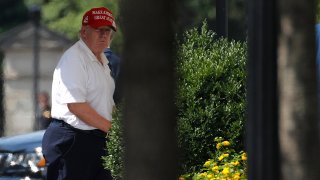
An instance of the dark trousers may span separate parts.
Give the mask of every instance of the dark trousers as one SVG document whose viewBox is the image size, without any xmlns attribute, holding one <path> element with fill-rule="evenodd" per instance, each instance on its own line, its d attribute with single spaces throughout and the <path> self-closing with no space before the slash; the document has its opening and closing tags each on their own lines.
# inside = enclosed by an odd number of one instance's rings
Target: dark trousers
<svg viewBox="0 0 320 180">
<path fill-rule="evenodd" d="M 47 180 L 112 180 L 110 171 L 104 169 L 103 164 L 102 156 L 106 155 L 106 138 L 89 133 L 87 133 L 92 131 L 85 131 L 74 129 L 64 122 L 59 120 L 53 120 L 50 124 L 45 133 L 43 138 L 42 145 L 43 154 L 45 158 L 47 166 Z"/>
</svg>

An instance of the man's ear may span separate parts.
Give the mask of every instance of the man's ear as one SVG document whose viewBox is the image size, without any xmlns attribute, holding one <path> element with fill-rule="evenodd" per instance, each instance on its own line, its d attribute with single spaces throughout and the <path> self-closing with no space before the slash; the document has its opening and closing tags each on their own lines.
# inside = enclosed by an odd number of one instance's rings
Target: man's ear
<svg viewBox="0 0 320 180">
<path fill-rule="evenodd" d="M 86 38 L 86 36 L 88 29 L 86 26 L 81 26 L 80 32 L 80 36 L 83 38 Z"/>
</svg>

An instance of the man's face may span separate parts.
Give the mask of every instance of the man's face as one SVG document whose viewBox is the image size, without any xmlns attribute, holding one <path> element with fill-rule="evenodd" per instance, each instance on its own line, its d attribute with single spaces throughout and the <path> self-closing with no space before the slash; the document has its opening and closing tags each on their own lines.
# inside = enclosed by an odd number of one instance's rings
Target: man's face
<svg viewBox="0 0 320 180">
<path fill-rule="evenodd" d="M 95 55 L 100 55 L 109 44 L 110 38 L 111 40 L 111 35 L 112 31 L 111 27 L 107 26 L 100 27 L 96 29 L 89 26 L 84 26 L 86 27 L 82 27 L 81 33 L 83 33 L 82 36 L 83 40 L 85 41 L 87 45 Z"/>
</svg>

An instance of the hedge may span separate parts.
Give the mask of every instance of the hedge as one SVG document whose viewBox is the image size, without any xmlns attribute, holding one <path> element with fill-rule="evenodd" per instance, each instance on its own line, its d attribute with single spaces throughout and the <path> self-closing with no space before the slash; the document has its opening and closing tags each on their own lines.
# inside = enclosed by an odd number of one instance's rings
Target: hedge
<svg viewBox="0 0 320 180">
<path fill-rule="evenodd" d="M 195 28 L 186 32 L 183 39 L 179 43 L 177 67 L 178 79 L 178 86 L 176 103 L 178 108 L 178 142 L 181 154 L 180 157 L 181 173 L 185 173 L 197 171 L 202 167 L 202 163 L 214 153 L 214 137 L 223 137 L 228 139 L 236 144 L 235 150 L 243 150 L 243 143 L 246 103 L 246 44 L 241 42 L 230 41 L 226 39 L 218 39 L 213 31 L 209 31 L 205 22 L 199 31 Z"/>
</svg>

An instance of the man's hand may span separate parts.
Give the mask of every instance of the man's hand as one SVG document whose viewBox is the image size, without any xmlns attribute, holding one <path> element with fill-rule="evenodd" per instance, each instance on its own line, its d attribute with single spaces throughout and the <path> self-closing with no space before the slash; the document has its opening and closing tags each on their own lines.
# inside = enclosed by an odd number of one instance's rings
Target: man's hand
<svg viewBox="0 0 320 180">
<path fill-rule="evenodd" d="M 68 108 L 70 111 L 71 112 L 84 122 L 89 125 L 97 128 L 107 133 L 110 130 L 111 126 L 111 122 L 103 117 L 94 110 L 88 103 L 84 102 L 85 103 L 69 103 L 67 104 Z"/>
</svg>

